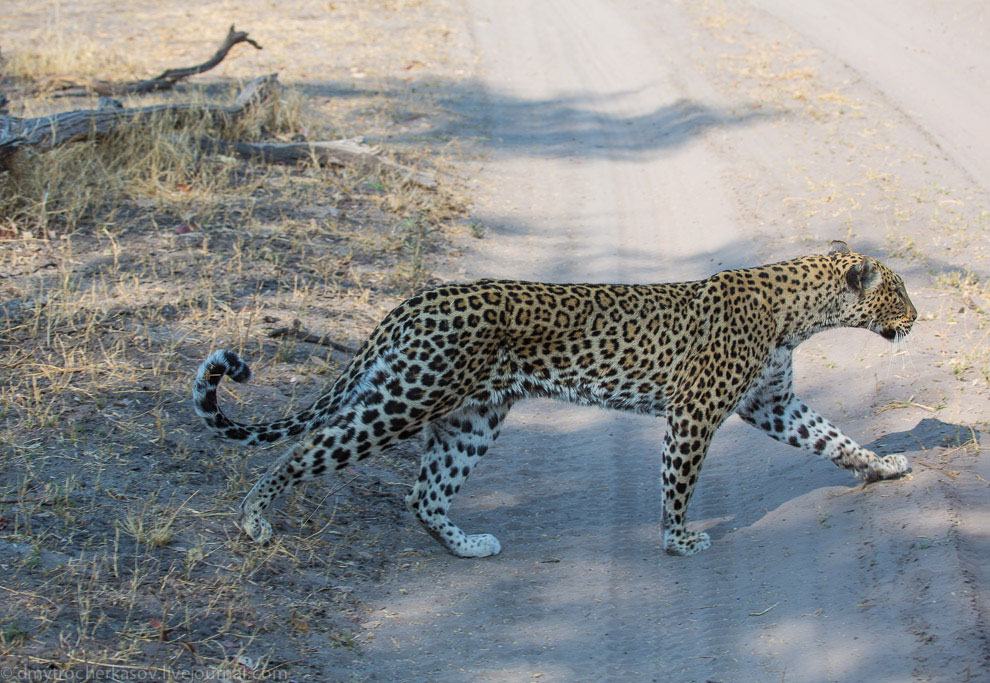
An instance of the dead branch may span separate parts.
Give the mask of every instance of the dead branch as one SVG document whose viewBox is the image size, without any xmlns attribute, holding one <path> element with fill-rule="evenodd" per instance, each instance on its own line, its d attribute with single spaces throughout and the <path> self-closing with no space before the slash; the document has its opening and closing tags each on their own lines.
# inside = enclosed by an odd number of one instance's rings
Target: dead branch
<svg viewBox="0 0 990 683">
<path fill-rule="evenodd" d="M 93 94 L 114 97 L 130 94 L 139 94 L 172 89 L 180 80 L 211 70 L 223 61 L 233 46 L 240 43 L 247 43 L 260 50 L 261 46 L 243 31 L 236 31 L 232 24 L 218 51 L 210 59 L 196 66 L 171 69 L 166 70 L 154 78 L 136 82 L 117 84 L 105 81 L 75 79 L 70 76 L 52 76 L 42 81 L 39 89 L 43 91 L 59 91 L 56 96 L 82 96 Z"/>
<path fill-rule="evenodd" d="M 357 354 L 358 350 L 330 339 L 326 336 L 321 337 L 313 334 L 303 329 L 299 320 L 295 319 L 291 326 L 283 327 L 273 330 L 267 335 L 271 338 L 290 338 L 313 344 L 328 346 L 336 350 L 353 356 Z"/>
<path fill-rule="evenodd" d="M 250 81 L 231 105 L 200 104 L 184 103 L 155 105 L 135 108 L 119 108 L 108 106 L 98 109 L 70 111 L 38 118 L 22 119 L 0 115 L 0 171 L 5 167 L 7 159 L 20 149 L 27 148 L 42 152 L 73 141 L 102 137 L 126 124 L 138 121 L 145 121 L 157 116 L 165 116 L 181 120 L 183 116 L 206 117 L 218 122 L 228 121 L 237 117 L 268 98 L 278 88 L 277 74 L 271 74 Z"/>
<path fill-rule="evenodd" d="M 404 180 L 425 188 L 435 188 L 438 182 L 432 173 L 417 170 L 382 157 L 380 147 L 367 145 L 359 140 L 351 139 L 328 141 L 281 143 L 262 143 L 232 142 L 202 137 L 199 142 L 201 148 L 210 153 L 223 153 L 275 163 L 292 163 L 311 158 L 321 164 L 353 167 L 362 170 L 386 169 L 398 173 Z"/>
</svg>

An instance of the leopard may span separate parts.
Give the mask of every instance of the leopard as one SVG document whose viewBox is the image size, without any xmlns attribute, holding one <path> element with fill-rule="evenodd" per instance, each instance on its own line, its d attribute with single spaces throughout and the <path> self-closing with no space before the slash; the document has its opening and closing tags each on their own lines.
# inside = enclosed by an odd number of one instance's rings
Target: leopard
<svg viewBox="0 0 990 683">
<path fill-rule="evenodd" d="M 867 482 L 895 479 L 911 471 L 904 454 L 879 455 L 861 446 L 795 395 L 792 358 L 795 347 L 818 332 L 840 327 L 863 328 L 895 343 L 908 335 L 918 316 L 901 276 L 872 256 L 857 253 L 837 239 L 826 252 L 755 267 L 724 270 L 701 280 L 658 284 L 560 284 L 490 279 L 439 286 L 413 295 L 388 313 L 326 391 L 294 415 L 262 424 L 232 421 L 217 404 L 217 388 L 223 375 L 242 383 L 252 375 L 249 366 L 232 350 L 216 350 L 200 365 L 193 386 L 194 409 L 211 432 L 244 445 L 266 444 L 301 435 L 254 484 L 240 505 L 236 524 L 256 543 L 267 543 L 273 530 L 263 513 L 281 493 L 331 470 L 340 470 L 404 439 L 422 438 L 421 465 L 404 503 L 423 528 L 455 557 L 478 558 L 499 554 L 502 545 L 493 534 L 467 534 L 447 516 L 453 497 L 491 449 L 513 404 L 523 399 L 541 397 L 665 418 L 666 428 L 661 447 L 661 532 L 664 550 L 671 555 L 692 555 L 711 546 L 709 534 L 686 528 L 687 510 L 714 433 L 732 413 L 777 440 L 820 456 Z"/>
</svg>

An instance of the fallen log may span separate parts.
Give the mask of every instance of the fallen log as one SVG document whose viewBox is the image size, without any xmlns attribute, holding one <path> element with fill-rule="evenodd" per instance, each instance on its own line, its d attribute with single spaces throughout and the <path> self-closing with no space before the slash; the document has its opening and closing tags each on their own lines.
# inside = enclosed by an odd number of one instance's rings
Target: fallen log
<svg viewBox="0 0 990 683">
<path fill-rule="evenodd" d="M 433 174 L 400 164 L 381 156 L 381 148 L 370 146 L 357 139 L 326 141 L 277 143 L 260 143 L 234 142 L 205 137 L 199 140 L 199 145 L 204 151 L 257 159 L 272 163 L 293 163 L 307 159 L 313 159 L 322 164 L 353 167 L 362 170 L 372 170 L 385 169 L 399 174 L 404 181 L 430 189 L 437 187 L 437 180 Z"/>
<path fill-rule="evenodd" d="M 9 158 L 20 149 L 30 148 L 41 153 L 73 141 L 103 137 L 129 123 L 148 120 L 160 116 L 172 117 L 179 121 L 184 116 L 206 117 L 218 123 L 233 119 L 269 98 L 278 86 L 277 74 L 270 74 L 253 80 L 247 84 L 231 105 L 181 103 L 155 105 L 132 108 L 119 108 L 109 103 L 100 109 L 76 110 L 35 118 L 23 119 L 0 115 L 0 171 L 4 168 Z"/>
<path fill-rule="evenodd" d="M 131 94 L 139 94 L 172 89 L 180 80 L 211 70 L 223 61 L 233 46 L 242 43 L 247 43 L 260 50 L 261 46 L 243 31 L 236 31 L 234 25 L 231 25 L 226 36 L 217 51 L 210 59 L 196 66 L 170 69 L 151 79 L 121 84 L 104 81 L 75 79 L 68 76 L 52 76 L 39 82 L 38 91 L 59 91 L 55 94 L 60 97 L 75 96 L 84 96 L 92 94 L 114 97 Z"/>
</svg>

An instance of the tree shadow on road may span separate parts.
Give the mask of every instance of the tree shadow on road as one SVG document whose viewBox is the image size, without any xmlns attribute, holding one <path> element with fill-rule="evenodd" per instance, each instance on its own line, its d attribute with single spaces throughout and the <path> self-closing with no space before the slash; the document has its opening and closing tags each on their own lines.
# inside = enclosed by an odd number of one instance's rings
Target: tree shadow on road
<svg viewBox="0 0 990 683">
<path fill-rule="evenodd" d="M 424 138 L 456 138 L 473 140 L 479 148 L 524 156 L 626 159 L 641 158 L 661 150 L 681 145 L 711 129 L 747 125 L 785 115 L 753 103 L 742 103 L 731 108 L 720 107 L 691 99 L 681 98 L 649 111 L 637 111 L 633 104 L 624 105 L 641 91 L 618 91 L 601 96 L 577 92 L 544 99 L 527 99 L 489 89 L 477 81 L 428 80 L 405 82 L 393 80 L 384 82 L 380 88 L 360 88 L 351 83 L 309 83 L 291 84 L 308 95 L 316 97 L 347 97 L 370 96 L 387 92 L 392 101 L 408 100 L 413 110 L 415 93 L 428 90 L 441 93 L 446 116 L 425 121 L 425 125 L 412 126 L 409 131 L 390 134 L 389 140 L 402 143 Z M 415 111 L 408 111 L 400 105 L 392 112 L 396 122 L 416 118 Z"/>
</svg>

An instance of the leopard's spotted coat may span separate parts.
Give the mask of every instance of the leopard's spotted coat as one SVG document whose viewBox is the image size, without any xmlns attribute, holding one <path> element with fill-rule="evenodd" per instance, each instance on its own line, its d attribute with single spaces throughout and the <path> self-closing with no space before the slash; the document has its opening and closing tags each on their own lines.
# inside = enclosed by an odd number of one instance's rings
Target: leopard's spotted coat
<svg viewBox="0 0 990 683">
<path fill-rule="evenodd" d="M 908 334 L 917 316 L 899 276 L 872 258 L 851 252 L 844 243 L 834 242 L 830 252 L 759 267 L 720 272 L 702 281 L 651 285 L 550 284 L 491 280 L 441 287 L 418 294 L 398 306 L 379 325 L 331 389 L 298 415 L 266 424 L 239 424 L 226 417 L 216 403 L 216 387 L 223 375 L 245 382 L 251 371 L 233 351 L 216 351 L 201 365 L 194 387 L 195 409 L 210 428 L 223 437 L 251 445 L 305 433 L 250 490 L 241 507 L 240 526 L 259 543 L 271 537 L 271 527 L 262 514 L 280 492 L 300 482 L 371 455 L 391 442 L 425 433 L 421 472 L 406 500 L 410 510 L 430 534 L 456 556 L 477 557 L 499 553 L 500 543 L 489 534 L 467 535 L 447 517 L 451 499 L 492 445 L 512 404 L 523 397 L 541 396 L 665 417 L 669 424 L 662 448 L 664 547 L 671 554 L 689 555 L 710 546 L 707 534 L 685 529 L 686 511 L 713 433 L 733 411 L 774 438 L 818 454 L 868 480 L 895 478 L 909 469 L 903 455 L 878 456 L 853 442 L 794 395 L 790 355 L 797 345 L 818 331 L 841 326 L 867 328 L 891 340 Z"/>
</svg>

